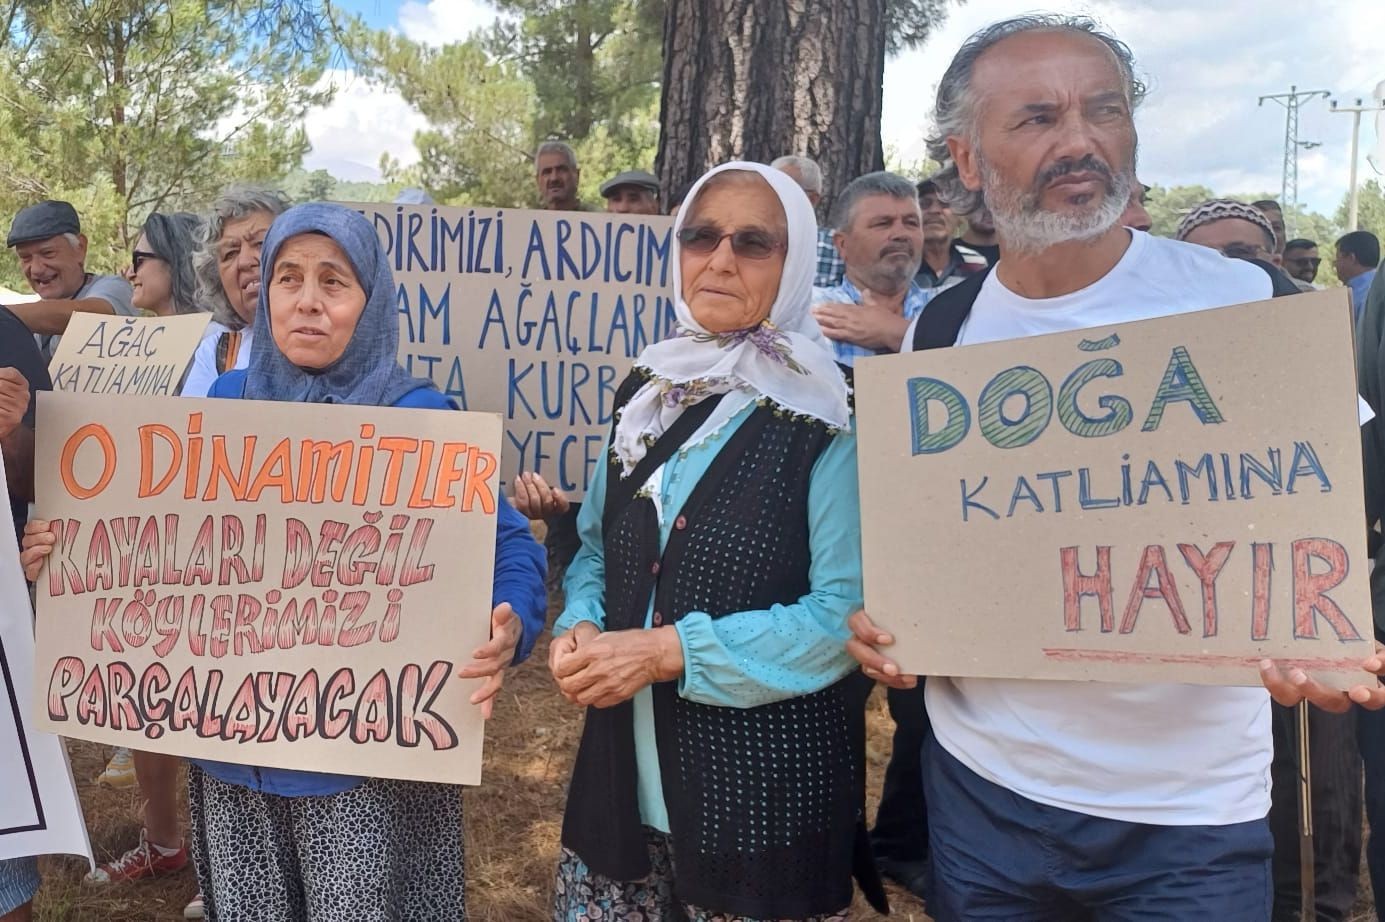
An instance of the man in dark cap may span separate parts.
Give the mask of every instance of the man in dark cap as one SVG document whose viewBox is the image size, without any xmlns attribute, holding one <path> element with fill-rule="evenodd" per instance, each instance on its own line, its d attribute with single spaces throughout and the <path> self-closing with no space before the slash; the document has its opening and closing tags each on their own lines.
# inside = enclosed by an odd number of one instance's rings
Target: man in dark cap
<svg viewBox="0 0 1385 922">
<path fill-rule="evenodd" d="M 88 243 L 81 231 L 78 216 L 72 205 L 63 201 L 47 200 L 25 208 L 15 216 L 7 238 L 7 246 L 16 251 L 21 271 L 41 300 L 7 306 L 36 337 L 45 361 L 51 361 L 58 342 L 74 312 L 133 315 L 132 291 L 128 282 L 118 276 L 87 273 L 84 267 Z"/>
<path fill-rule="evenodd" d="M 600 188 L 600 193 L 606 201 L 606 211 L 612 213 L 656 215 L 660 213 L 659 206 L 659 184 L 657 178 L 645 171 L 633 170 L 623 172 L 608 180 Z"/>
<path fill-rule="evenodd" d="M 922 216 L 923 244 L 922 261 L 914 282 L 921 288 L 930 291 L 942 290 L 953 286 L 972 276 L 986 271 L 989 265 L 987 258 L 980 253 L 956 241 L 953 236 L 957 229 L 958 221 L 948 204 L 939 194 L 938 186 L 929 178 L 917 185 L 919 204 Z"/>
</svg>

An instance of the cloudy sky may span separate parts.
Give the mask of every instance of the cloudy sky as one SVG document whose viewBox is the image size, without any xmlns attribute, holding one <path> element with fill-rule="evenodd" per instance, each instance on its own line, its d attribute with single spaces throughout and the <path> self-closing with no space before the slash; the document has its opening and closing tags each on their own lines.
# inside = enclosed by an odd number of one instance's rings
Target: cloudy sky
<svg viewBox="0 0 1385 922">
<path fill-rule="evenodd" d="M 1151 94 L 1137 118 L 1141 134 L 1141 179 L 1166 185 L 1202 183 L 1230 195 L 1279 190 L 1283 152 L 1284 110 L 1271 102 L 1257 107 L 1257 96 L 1298 88 L 1328 90 L 1345 105 L 1371 96 L 1385 79 L 1385 1 L 1339 0 L 1308 6 L 1283 0 L 1050 0 L 1044 9 L 1092 14 L 1130 44 Z M 307 127 L 314 146 L 306 167 L 325 168 L 342 178 L 374 178 L 383 151 L 407 164 L 417 159 L 411 137 L 424 121 L 398 98 L 344 72 L 332 73 L 340 91 L 330 107 L 311 113 Z M 927 99 L 954 52 L 966 36 L 987 22 L 1037 8 L 1032 0 L 967 0 L 923 48 L 900 55 L 886 65 L 884 94 L 883 140 L 908 162 L 923 156 L 922 139 L 928 127 Z M 1325 214 L 1335 210 L 1347 188 L 1351 116 L 1331 113 L 1322 99 L 1303 105 L 1299 139 L 1322 145 L 1300 153 L 1300 201 Z M 360 13 L 375 26 L 394 29 L 414 39 L 438 44 L 460 39 L 492 21 L 496 13 L 484 0 L 347 0 L 343 5 Z M 1362 125 L 1361 179 L 1377 176 L 1364 156 L 1378 145 L 1376 126 L 1369 115 Z"/>
</svg>

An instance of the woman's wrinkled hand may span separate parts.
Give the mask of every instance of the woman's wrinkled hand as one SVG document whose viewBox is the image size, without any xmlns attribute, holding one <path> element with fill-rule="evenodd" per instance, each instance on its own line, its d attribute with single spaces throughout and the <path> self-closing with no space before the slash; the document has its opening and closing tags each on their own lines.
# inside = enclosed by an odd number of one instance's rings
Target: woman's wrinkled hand
<svg viewBox="0 0 1385 922">
<path fill-rule="evenodd" d="M 491 639 L 472 653 L 472 661 L 464 666 L 457 674 L 461 678 L 487 678 L 486 682 L 470 696 L 470 703 L 480 705 L 483 719 L 491 718 L 495 699 L 503 685 L 505 669 L 512 663 L 522 635 L 522 625 L 509 603 L 502 603 L 493 610 L 491 618 Z"/>
<path fill-rule="evenodd" d="M 43 568 L 44 563 L 56 545 L 56 536 L 49 521 L 40 519 L 31 519 L 26 524 L 24 529 L 20 559 L 25 577 L 30 582 L 36 581 Z"/>
<path fill-rule="evenodd" d="M 561 489 L 549 486 L 541 476 L 531 471 L 519 475 L 513 484 L 515 508 L 529 519 L 536 521 L 551 519 L 566 513 L 570 507 L 570 503 Z"/>
<path fill-rule="evenodd" d="M 572 638 L 571 648 L 550 657 L 552 671 L 562 693 L 570 702 L 584 706 L 609 707 L 630 699 L 641 689 L 658 682 L 673 680 L 681 676 L 684 668 L 682 648 L 676 629 L 667 626 L 658 628 L 602 632 Z"/>
<path fill-rule="evenodd" d="M 1344 713 L 1353 703 L 1370 710 L 1379 710 L 1385 706 L 1385 688 L 1378 680 L 1372 684 L 1358 684 L 1345 691 L 1323 685 L 1298 666 L 1286 668 L 1274 661 L 1266 659 L 1259 664 L 1262 683 L 1276 703 L 1291 707 L 1305 700 L 1322 710 L 1334 713 Z M 1362 668 L 1378 677 L 1385 675 L 1385 648 L 1377 641 L 1375 654 L 1363 661 Z"/>
<path fill-rule="evenodd" d="M 868 676 L 890 687 L 902 689 L 916 687 L 918 677 L 902 674 L 898 665 L 880 652 L 879 648 L 893 644 L 893 636 L 877 627 L 863 609 L 853 614 L 847 622 L 853 634 L 846 644 L 847 652 L 861 664 L 863 672 Z"/>
<path fill-rule="evenodd" d="M 556 679 L 559 662 L 565 657 L 575 652 L 579 645 L 584 641 L 599 635 L 602 630 L 593 622 L 584 620 L 578 622 L 573 628 L 553 639 L 549 648 L 548 664 L 550 672 Z"/>
</svg>

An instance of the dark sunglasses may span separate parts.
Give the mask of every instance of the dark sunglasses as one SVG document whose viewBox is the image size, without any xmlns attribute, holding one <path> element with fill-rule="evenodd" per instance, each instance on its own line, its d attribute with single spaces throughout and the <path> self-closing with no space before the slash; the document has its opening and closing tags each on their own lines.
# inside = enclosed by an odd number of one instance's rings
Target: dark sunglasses
<svg viewBox="0 0 1385 922">
<path fill-rule="evenodd" d="M 696 254 L 710 254 L 718 248 L 723 240 L 730 238 L 733 252 L 738 257 L 760 260 L 766 259 L 784 245 L 777 237 L 761 230 L 747 229 L 724 233 L 717 227 L 710 225 L 698 225 L 682 228 L 678 234 L 679 242 L 686 251 Z"/>
<path fill-rule="evenodd" d="M 132 253 L 132 270 L 137 273 L 145 261 L 149 260 L 160 260 L 162 259 L 158 254 L 147 251 L 134 250 Z"/>
</svg>

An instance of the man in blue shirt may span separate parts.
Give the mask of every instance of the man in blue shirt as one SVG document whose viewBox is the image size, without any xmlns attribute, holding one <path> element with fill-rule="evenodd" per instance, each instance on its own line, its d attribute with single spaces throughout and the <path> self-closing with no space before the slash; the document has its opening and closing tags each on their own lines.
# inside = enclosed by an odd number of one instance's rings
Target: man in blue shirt
<svg viewBox="0 0 1385 922">
<path fill-rule="evenodd" d="M 1338 277 L 1351 291 L 1354 315 L 1358 326 L 1360 321 L 1368 293 L 1380 262 L 1380 242 L 1373 233 L 1358 230 L 1346 234 L 1337 241 L 1334 264 Z"/>
<path fill-rule="evenodd" d="M 826 336 L 833 342 L 839 363 L 851 367 L 856 357 L 897 352 L 910 323 L 921 312 L 932 294 L 913 283 L 922 257 L 923 236 L 921 214 L 912 182 L 889 172 L 875 172 L 857 178 L 844 189 L 833 207 L 834 243 L 844 259 L 844 276 L 839 285 L 814 288 L 814 315 Z"/>
</svg>

